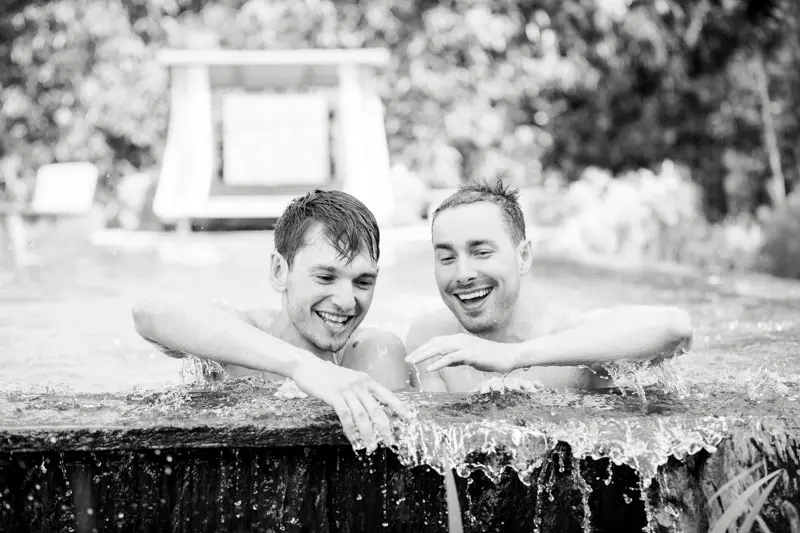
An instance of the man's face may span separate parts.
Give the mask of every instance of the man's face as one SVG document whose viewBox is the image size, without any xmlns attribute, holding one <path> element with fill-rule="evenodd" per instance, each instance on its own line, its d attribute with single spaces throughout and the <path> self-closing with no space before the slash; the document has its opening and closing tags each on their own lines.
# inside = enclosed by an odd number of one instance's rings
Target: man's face
<svg viewBox="0 0 800 533">
<path fill-rule="evenodd" d="M 320 350 L 337 351 L 343 347 L 353 332 L 363 320 L 371 304 L 379 268 L 366 251 L 359 254 L 349 262 L 340 256 L 322 233 L 321 226 L 309 230 L 306 236 L 307 244 L 297 251 L 288 274 L 285 294 L 289 318 L 296 329 L 305 339 Z"/>
<path fill-rule="evenodd" d="M 432 238 L 435 255 L 435 276 L 441 297 L 465 329 L 474 334 L 490 333 L 503 326 L 512 314 L 518 298 L 521 278 L 518 248 L 513 242 L 505 226 L 501 208 L 491 202 L 478 202 L 446 209 L 437 215 L 432 228 Z"/>
</svg>

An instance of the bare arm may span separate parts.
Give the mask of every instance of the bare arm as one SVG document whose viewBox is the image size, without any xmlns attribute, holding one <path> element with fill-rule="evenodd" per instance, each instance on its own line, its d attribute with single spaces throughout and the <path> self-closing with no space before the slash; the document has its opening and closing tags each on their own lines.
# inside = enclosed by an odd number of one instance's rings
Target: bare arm
<svg viewBox="0 0 800 533">
<path fill-rule="evenodd" d="M 533 366 L 557 366 L 596 365 L 621 360 L 648 361 L 666 358 L 691 345 L 692 335 L 691 320 L 687 313 L 677 308 L 662 306 L 627 306 L 588 314 L 583 320 L 556 333 L 540 337 L 521 343 L 513 367 L 518 368 Z"/>
<path fill-rule="evenodd" d="M 689 348 L 692 337 L 691 321 L 685 312 L 672 307 L 634 306 L 593 312 L 580 320 L 553 333 L 517 343 L 501 343 L 462 333 L 432 338 L 411 353 L 406 360 L 415 365 L 427 364 L 427 372 L 437 371 L 448 366 L 469 365 L 482 371 L 505 372 L 535 366 L 595 366 L 620 360 L 651 361 L 667 358 Z"/>
<path fill-rule="evenodd" d="M 133 313 L 136 330 L 144 338 L 160 346 L 172 355 L 184 355 L 188 353 L 224 364 L 238 365 L 256 370 L 276 373 L 292 379 L 304 392 L 331 405 L 339 417 L 345 433 L 355 446 L 370 448 L 377 446 L 378 436 L 389 442 L 393 437 L 389 420 L 380 403 L 402 416 L 408 416 L 408 409 L 387 389 L 364 373 L 337 366 L 319 359 L 313 354 L 266 333 L 231 311 L 212 304 L 168 299 L 142 301 L 134 307 Z"/>
<path fill-rule="evenodd" d="M 215 361 L 224 365 L 236 365 L 259 371 L 271 372 L 290 377 L 301 362 L 313 360 L 314 355 L 260 330 L 235 311 L 210 303 L 165 298 L 144 300 L 134 305 L 133 314 L 136 331 L 146 340 L 156 345 L 169 356 L 180 357 L 189 354 Z"/>
</svg>

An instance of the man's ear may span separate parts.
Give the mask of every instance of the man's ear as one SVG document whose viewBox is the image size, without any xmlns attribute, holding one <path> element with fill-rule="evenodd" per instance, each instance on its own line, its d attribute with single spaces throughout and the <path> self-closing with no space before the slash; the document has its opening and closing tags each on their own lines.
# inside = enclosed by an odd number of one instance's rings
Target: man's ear
<svg viewBox="0 0 800 533">
<path fill-rule="evenodd" d="M 289 270 L 289 267 L 287 262 L 283 256 L 277 252 L 273 252 L 271 256 L 270 268 L 269 272 L 271 285 L 275 291 L 281 293 L 285 291 L 287 286 Z"/>
<path fill-rule="evenodd" d="M 518 258 L 519 262 L 520 274 L 524 275 L 529 272 L 533 262 L 533 253 L 531 241 L 527 239 L 522 240 L 517 247 Z"/>
</svg>

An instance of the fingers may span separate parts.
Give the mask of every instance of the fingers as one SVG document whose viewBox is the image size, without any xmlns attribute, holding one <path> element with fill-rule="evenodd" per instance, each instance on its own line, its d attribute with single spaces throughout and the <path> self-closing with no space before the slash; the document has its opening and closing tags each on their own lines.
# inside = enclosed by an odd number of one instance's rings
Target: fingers
<svg viewBox="0 0 800 533">
<path fill-rule="evenodd" d="M 343 430 L 348 440 L 355 446 L 356 446 L 360 438 L 359 432 L 357 428 L 350 408 L 344 398 L 340 398 L 333 405 L 335 411 L 342 425 Z"/>
<path fill-rule="evenodd" d="M 437 361 L 428 366 L 427 371 L 429 372 L 433 372 L 449 366 L 455 366 L 465 363 L 465 358 L 461 352 L 453 352 L 443 357 Z"/>
<path fill-rule="evenodd" d="M 341 422 L 345 434 L 354 447 L 358 449 L 366 447 L 369 452 L 375 449 L 378 443 L 378 436 L 382 437 L 387 444 L 395 444 L 391 423 L 381 403 L 385 404 L 397 414 L 406 418 L 410 418 L 410 413 L 407 407 L 388 389 L 368 377 L 367 380 L 352 384 L 344 390 L 333 405 Z"/>
<path fill-rule="evenodd" d="M 348 407 L 355 423 L 355 427 L 357 432 L 355 436 L 355 440 L 351 440 L 355 447 L 359 448 L 363 447 L 372 441 L 374 432 L 372 421 L 360 398 L 352 391 L 348 391 L 343 396 L 344 400 Z"/>
<path fill-rule="evenodd" d="M 378 436 L 382 437 L 385 443 L 394 445 L 395 441 L 389 419 L 382 407 L 374 397 L 368 391 L 360 396 L 361 401 L 367 411 L 374 426 L 377 430 Z"/>
<path fill-rule="evenodd" d="M 450 341 L 449 343 L 447 338 L 435 338 L 423 345 L 406 357 L 406 361 L 410 364 L 415 365 L 437 356 L 440 355 L 445 355 L 454 349 Z"/>
<path fill-rule="evenodd" d="M 381 402 L 387 406 L 393 411 L 402 417 L 407 418 L 411 416 L 409 409 L 390 391 L 378 383 L 376 382 L 372 382 L 369 388 L 373 395 Z"/>
</svg>

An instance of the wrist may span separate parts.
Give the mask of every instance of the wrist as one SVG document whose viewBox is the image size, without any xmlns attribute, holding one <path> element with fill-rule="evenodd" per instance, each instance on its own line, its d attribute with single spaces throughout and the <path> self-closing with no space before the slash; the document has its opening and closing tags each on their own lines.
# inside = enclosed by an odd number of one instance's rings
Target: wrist
<svg viewBox="0 0 800 533">
<path fill-rule="evenodd" d="M 305 373 L 308 369 L 317 367 L 318 365 L 325 364 L 325 362 L 311 353 L 304 350 L 298 350 L 296 354 L 289 360 L 284 376 L 296 381 L 297 376 L 302 373 Z"/>
<path fill-rule="evenodd" d="M 541 366 L 535 340 L 534 340 L 524 342 L 515 344 L 513 350 L 512 361 L 513 369 L 521 369 L 533 366 Z"/>
</svg>

